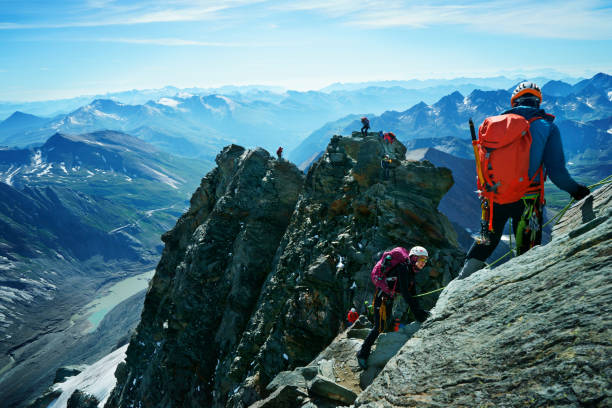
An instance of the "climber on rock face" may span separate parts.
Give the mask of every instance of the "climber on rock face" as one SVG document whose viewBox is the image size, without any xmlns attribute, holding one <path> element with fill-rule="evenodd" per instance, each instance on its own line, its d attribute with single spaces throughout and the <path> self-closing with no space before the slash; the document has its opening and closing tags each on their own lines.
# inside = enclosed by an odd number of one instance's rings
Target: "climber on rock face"
<svg viewBox="0 0 612 408">
<path fill-rule="evenodd" d="M 383 140 L 391 144 L 396 140 L 396 137 L 394 133 L 392 132 L 388 132 L 383 134 Z"/>
<path fill-rule="evenodd" d="M 351 308 L 347 315 L 347 321 L 352 325 L 359 317 L 359 315 L 355 308 Z"/>
<path fill-rule="evenodd" d="M 478 184 L 479 193 L 483 207 L 483 219 L 481 223 L 481 239 L 472 245 L 457 279 L 463 279 L 484 267 L 485 261 L 493 252 L 500 241 L 505 224 L 511 217 L 519 255 L 532 247 L 541 243 L 544 199 L 544 180 L 547 175 L 555 185 L 568 193 L 576 200 L 580 200 L 590 193 L 588 188 L 575 182 L 566 169 L 560 133 L 558 127 L 553 123 L 554 117 L 541 109 L 542 95 L 538 86 L 530 82 L 521 82 L 511 96 L 511 108 L 498 116 L 487 118 L 480 127 L 478 140 L 475 139 L 474 124 L 470 123 L 477 162 Z M 510 141 L 498 148 L 491 148 L 501 145 L 500 140 Z M 525 160 L 516 160 L 517 156 Z"/>
<path fill-rule="evenodd" d="M 376 288 L 374 296 L 374 326 L 368 335 L 357 355 L 358 363 L 361 368 L 366 369 L 371 348 L 380 332 L 384 331 L 390 320 L 395 295 L 398 291 L 407 303 L 416 319 L 420 322 L 425 321 L 428 315 L 420 306 L 418 300 L 414 297 L 416 293 L 415 275 L 424 268 L 428 260 L 428 253 L 426 249 L 416 245 L 408 252 L 405 248 L 398 247 L 388 252 L 385 252 L 372 271 L 372 280 Z"/>
<path fill-rule="evenodd" d="M 280 147 L 278 148 L 276 153 L 277 153 L 278 160 L 281 160 L 282 159 L 282 155 L 283 149 L 284 148 Z"/>
<path fill-rule="evenodd" d="M 367 133 L 370 128 L 370 126 L 369 119 L 366 117 L 362 117 L 361 120 L 362 125 L 363 125 L 361 129 L 362 136 L 365 137 L 367 136 Z"/>
<path fill-rule="evenodd" d="M 389 156 L 390 155 L 384 155 L 382 159 L 381 160 L 381 167 L 383 170 L 383 179 L 387 180 L 388 178 L 389 180 L 389 171 L 393 161 L 392 160 Z"/>
</svg>

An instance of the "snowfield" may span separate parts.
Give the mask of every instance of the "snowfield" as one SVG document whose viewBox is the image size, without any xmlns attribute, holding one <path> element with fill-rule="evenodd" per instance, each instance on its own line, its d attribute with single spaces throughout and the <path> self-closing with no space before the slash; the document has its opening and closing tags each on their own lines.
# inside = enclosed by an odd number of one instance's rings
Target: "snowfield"
<svg viewBox="0 0 612 408">
<path fill-rule="evenodd" d="M 116 383 L 116 379 L 114 375 L 116 368 L 125 358 L 128 345 L 125 345 L 109 354 L 93 364 L 76 376 L 70 377 L 64 382 L 55 385 L 54 389 L 62 392 L 58 399 L 51 403 L 48 408 L 66 408 L 68 400 L 72 394 L 77 389 L 87 394 L 94 395 L 99 402 L 98 407 L 102 408 L 104 405 Z"/>
</svg>

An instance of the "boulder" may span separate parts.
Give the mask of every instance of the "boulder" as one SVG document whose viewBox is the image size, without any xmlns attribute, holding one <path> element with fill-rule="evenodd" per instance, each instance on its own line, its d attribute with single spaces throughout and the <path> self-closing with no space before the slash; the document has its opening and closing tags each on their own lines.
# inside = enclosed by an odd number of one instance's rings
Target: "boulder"
<svg viewBox="0 0 612 408">
<path fill-rule="evenodd" d="M 79 390 L 75 390 L 68 400 L 67 403 L 67 408 L 98 408 L 99 401 L 93 396 L 85 393 Z"/>
<path fill-rule="evenodd" d="M 55 377 L 53 381 L 54 384 L 63 382 L 69 377 L 75 376 L 82 372 L 87 366 L 79 365 L 74 366 L 67 366 L 58 368 L 56 371 Z"/>
<path fill-rule="evenodd" d="M 308 366 L 306 367 L 300 367 L 292 371 L 284 371 L 280 373 L 270 382 L 266 388 L 267 392 L 274 392 L 278 389 L 285 386 L 292 386 L 297 388 L 306 389 L 308 388 L 308 383 L 320 372 L 317 366 Z"/>
<path fill-rule="evenodd" d="M 294 406 L 303 400 L 307 399 L 308 396 L 306 392 L 300 388 L 292 385 L 283 385 L 274 391 L 270 396 L 263 400 L 258 401 L 250 406 L 249 408 L 285 408 L 290 406 Z"/>
<path fill-rule="evenodd" d="M 317 395 L 325 398 L 343 403 L 347 405 L 352 404 L 358 395 L 354 392 L 336 383 L 332 380 L 322 376 L 317 375 L 310 386 L 309 391 Z"/>
</svg>

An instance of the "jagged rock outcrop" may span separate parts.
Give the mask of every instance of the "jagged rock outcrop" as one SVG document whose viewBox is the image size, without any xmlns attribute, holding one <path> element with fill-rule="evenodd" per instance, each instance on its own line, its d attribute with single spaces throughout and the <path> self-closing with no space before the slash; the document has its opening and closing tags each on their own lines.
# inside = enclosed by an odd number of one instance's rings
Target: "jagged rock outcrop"
<svg viewBox="0 0 612 408">
<path fill-rule="evenodd" d="M 307 365 L 343 331 L 346 312 L 353 305 L 361 306 L 374 292 L 369 277 L 371 268 L 384 249 L 399 245 L 407 247 L 421 244 L 430 250 L 431 265 L 417 278 L 420 292 L 438 288 L 449 282 L 463 260 L 454 231 L 448 220 L 437 211 L 439 201 L 453 183 L 450 171 L 427 163 L 405 161 L 405 147 L 398 142 L 389 144 L 374 135 L 364 139 L 335 136 L 326 151 L 310 169 L 304 182 L 294 165 L 273 160 L 262 150 L 246 151 L 236 146 L 227 147 L 217 158 L 218 167 L 206 176 L 191 202 L 191 208 L 163 238 L 166 247 L 145 302 L 141 323 L 130 344 L 126 363 L 117 369 L 118 383 L 106 407 L 126 407 L 139 401 L 141 407 L 246 407 L 270 395 L 266 387 L 279 372 Z M 326 377 L 314 375 L 314 389 L 349 399 L 354 390 L 347 393 L 327 382 Z M 393 168 L 385 179 L 380 162 L 384 153 L 394 158 Z M 298 389 L 284 387 L 279 398 L 299 398 L 303 392 Z M 435 304 L 436 294 L 422 299 L 423 307 L 430 308 Z M 405 306 L 398 303 L 398 313 L 410 318 Z"/>
<path fill-rule="evenodd" d="M 98 408 L 99 401 L 93 396 L 82 392 L 76 389 L 67 402 L 67 408 Z"/>
<path fill-rule="evenodd" d="M 162 237 L 166 246 L 147 295 L 140 324 L 128 350 L 126 363 L 117 370 L 118 385 L 108 402 L 108 406 L 129 406 L 130 401 L 142 401 L 143 406 L 181 406 L 195 400 L 206 406 L 214 388 L 213 378 L 216 365 L 233 351 L 255 305 L 261 285 L 269 273 L 276 249 L 290 218 L 303 183 L 303 175 L 296 167 L 287 162 L 273 160 L 263 149 L 247 150 L 231 144 L 216 159 L 218 167 L 206 176 L 192 198 L 190 209 L 179 220 L 174 228 Z"/>
<path fill-rule="evenodd" d="M 612 273 L 612 217 L 612 185 L 599 190 L 573 207 L 553 231 L 553 240 L 547 245 L 535 248 L 494 270 L 482 270 L 464 280 L 452 282 L 441 295 L 431 317 L 415 335 L 386 366 L 371 386 L 359 395 L 354 407 L 436 407 L 449 406 L 516 407 L 520 406 L 607 407 L 612 405 L 612 342 Z"/>
</svg>

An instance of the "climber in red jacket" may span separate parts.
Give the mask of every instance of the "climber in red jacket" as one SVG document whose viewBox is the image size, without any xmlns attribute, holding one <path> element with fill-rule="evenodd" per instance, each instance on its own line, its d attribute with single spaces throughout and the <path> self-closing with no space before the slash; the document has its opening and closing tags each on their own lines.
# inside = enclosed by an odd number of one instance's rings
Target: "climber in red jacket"
<svg viewBox="0 0 612 408">
<path fill-rule="evenodd" d="M 356 321 L 358 320 L 359 316 L 359 315 L 355 308 L 351 308 L 347 315 L 347 320 L 351 325 Z"/>
</svg>

